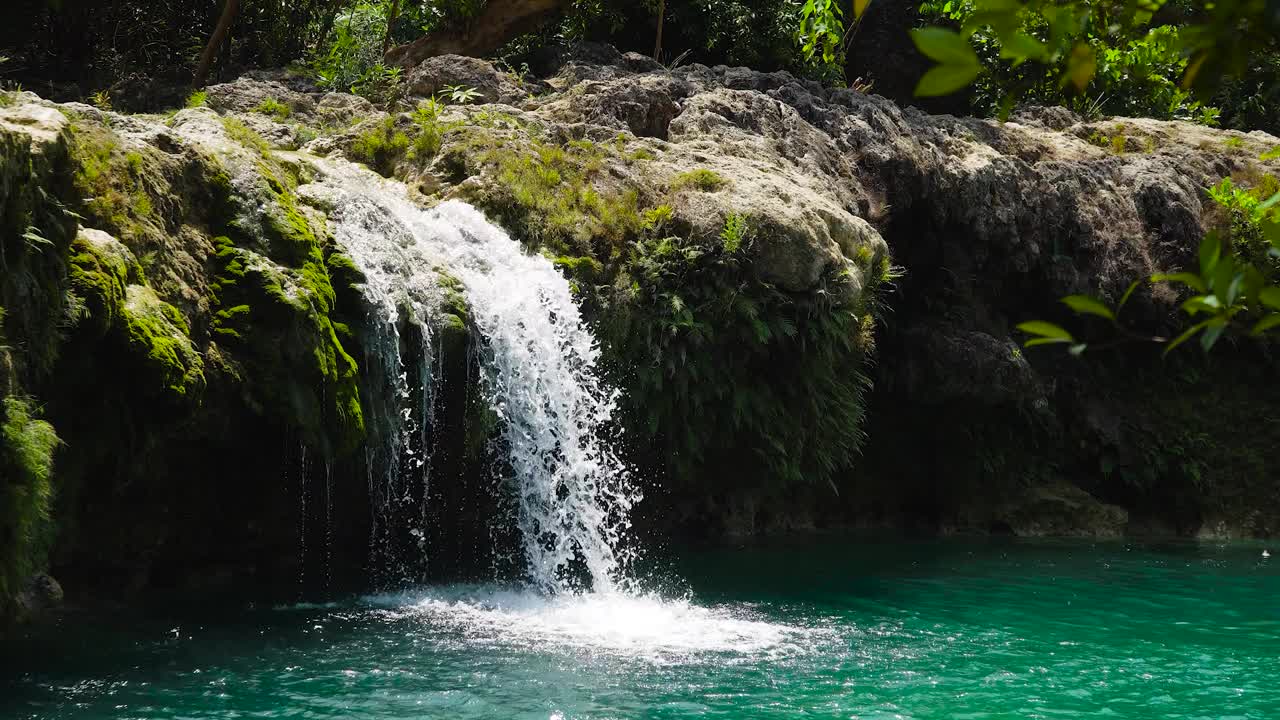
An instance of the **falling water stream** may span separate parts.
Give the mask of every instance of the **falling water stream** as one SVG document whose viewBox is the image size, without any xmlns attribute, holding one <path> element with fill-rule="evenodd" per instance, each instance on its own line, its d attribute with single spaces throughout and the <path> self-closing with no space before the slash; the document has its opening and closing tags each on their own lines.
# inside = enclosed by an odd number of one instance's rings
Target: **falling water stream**
<svg viewBox="0 0 1280 720">
<path fill-rule="evenodd" d="M 460 282 L 480 340 L 481 387 L 501 426 L 500 444 L 510 471 L 528 585 L 542 593 L 593 591 L 606 594 L 623 589 L 631 556 L 625 541 L 631 508 L 639 498 L 626 467 L 612 448 L 607 434 L 618 393 L 601 380 L 598 370 L 599 349 L 565 280 L 546 257 L 529 253 L 475 208 L 454 200 L 425 211 L 407 200 L 405 187 L 338 160 L 321 164 L 325 179 L 303 191 L 329 207 L 335 239 L 366 277 L 364 288 L 371 337 L 366 365 L 374 371 L 372 395 L 379 407 L 369 451 L 370 489 L 377 509 L 373 549 L 379 550 L 387 534 L 408 519 L 402 507 L 425 502 L 431 474 L 431 431 L 436 381 L 432 336 L 443 300 L 441 281 L 444 273 Z M 406 353 L 406 336 L 414 336 L 416 344 Z M 423 539 L 426 527 L 408 529 Z"/>
</svg>

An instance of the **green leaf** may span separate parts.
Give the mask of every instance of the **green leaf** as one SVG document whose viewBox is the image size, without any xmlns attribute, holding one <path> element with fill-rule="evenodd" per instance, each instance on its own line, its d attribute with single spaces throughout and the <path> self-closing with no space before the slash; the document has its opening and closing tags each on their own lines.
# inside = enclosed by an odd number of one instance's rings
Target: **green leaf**
<svg viewBox="0 0 1280 720">
<path fill-rule="evenodd" d="M 1083 354 L 1087 348 L 1087 344 L 1082 343 L 1072 345 L 1069 349 L 1070 354 L 1077 357 Z"/>
<path fill-rule="evenodd" d="M 1244 272 L 1243 276 L 1244 280 L 1242 292 L 1244 299 L 1256 302 L 1260 300 L 1260 295 L 1266 288 L 1266 282 L 1264 277 L 1258 269 L 1252 265 L 1246 265 L 1242 268 Z"/>
<path fill-rule="evenodd" d="M 1017 96 L 1012 93 L 1007 93 L 1002 99 L 998 107 L 997 114 L 998 120 L 1003 123 L 1007 121 L 1017 101 Z"/>
<path fill-rule="evenodd" d="M 1172 341 L 1164 350 L 1163 355 L 1166 356 L 1174 349 L 1186 341 L 1205 328 L 1212 320 L 1207 320 L 1196 324 L 1189 328 Z"/>
<path fill-rule="evenodd" d="M 1184 284 L 1200 292 L 1206 292 L 1207 288 L 1202 278 L 1196 274 L 1185 272 L 1180 273 L 1164 274 L 1156 274 L 1151 276 L 1150 281 L 1154 283 L 1163 282 L 1176 282 Z"/>
<path fill-rule="evenodd" d="M 1028 334 L 1041 336 L 1063 342 L 1073 342 L 1074 338 L 1067 330 L 1055 324 L 1043 321 L 1029 321 L 1017 325 L 1016 328 Z"/>
<path fill-rule="evenodd" d="M 1191 315 L 1203 312 L 1212 314 L 1218 312 L 1221 308 L 1221 304 L 1217 297 L 1212 295 L 1203 295 L 1190 298 L 1181 304 L 1181 309 Z"/>
<path fill-rule="evenodd" d="M 988 26 L 994 30 L 998 38 L 1003 39 L 1017 32 L 1021 24 L 1017 11 L 997 9 L 993 10 L 977 9 L 964 22 L 961 29 L 962 34 L 971 35 Z"/>
<path fill-rule="evenodd" d="M 1261 223 L 1262 231 L 1264 236 L 1272 246 L 1273 252 L 1280 251 L 1280 220 L 1268 220 Z"/>
<path fill-rule="evenodd" d="M 1014 68 L 1027 60 L 1033 60 L 1042 61 L 1048 57 L 1048 48 L 1043 42 L 1023 32 L 1015 32 L 1001 39 L 1001 47 L 1000 58 L 1014 60 Z"/>
<path fill-rule="evenodd" d="M 1213 271 L 1210 285 L 1215 295 L 1226 305 L 1230 305 L 1232 301 L 1229 297 L 1230 289 L 1236 276 L 1235 269 L 1235 263 L 1232 257 L 1224 256 L 1219 259 Z"/>
<path fill-rule="evenodd" d="M 1092 79 L 1096 71 L 1097 63 L 1094 51 L 1087 43 L 1079 42 L 1072 50 L 1067 60 L 1067 69 L 1064 78 L 1070 81 L 1079 91 L 1083 91 Z"/>
<path fill-rule="evenodd" d="M 1280 325 L 1280 313 L 1273 313 L 1264 317 L 1255 324 L 1251 331 L 1251 335 L 1260 335 L 1265 332 Z"/>
<path fill-rule="evenodd" d="M 1088 296 L 1080 295 L 1071 295 L 1062 298 L 1061 302 L 1065 304 L 1078 314 L 1090 314 L 1105 318 L 1114 322 L 1116 318 L 1114 313 L 1104 304 L 1096 299 Z"/>
<path fill-rule="evenodd" d="M 1204 277 L 1210 277 L 1221 256 L 1221 244 L 1216 233 L 1210 232 L 1203 239 L 1199 249 L 1200 274 Z"/>
<path fill-rule="evenodd" d="M 950 94 L 967 86 L 975 79 L 981 70 L 980 65 L 937 65 L 932 68 L 922 77 L 914 91 L 916 97 L 930 97 Z"/>
<path fill-rule="evenodd" d="M 1271 286 L 1261 290 L 1258 295 L 1259 300 L 1263 305 L 1280 311 L 1280 287 L 1275 286 Z"/>
<path fill-rule="evenodd" d="M 856 19 L 860 19 L 872 0 L 854 0 L 854 14 Z"/>
<path fill-rule="evenodd" d="M 1210 351 L 1222 334 L 1226 326 L 1226 319 L 1221 317 L 1210 320 L 1207 328 L 1200 338 L 1202 349 L 1206 352 Z"/>
<path fill-rule="evenodd" d="M 1133 281 L 1131 284 L 1123 295 L 1117 306 L 1116 311 L 1117 313 L 1123 308 L 1142 281 L 1141 279 Z"/>
<path fill-rule="evenodd" d="M 1016 13 L 1024 8 L 1023 4 L 1017 0 L 978 0 L 975 4 L 976 9 L 980 11 L 993 12 L 1007 12 Z"/>
<path fill-rule="evenodd" d="M 1053 344 L 1061 344 L 1073 342 L 1071 339 L 1061 338 L 1046 338 L 1042 337 L 1032 339 L 1025 342 L 1024 346 L 1029 348 L 1042 345 Z"/>
<path fill-rule="evenodd" d="M 970 66 L 979 67 L 980 63 L 978 57 L 966 38 L 955 31 L 944 28 L 931 26 L 911 30 L 911 37 L 921 53 L 943 65 Z"/>
</svg>

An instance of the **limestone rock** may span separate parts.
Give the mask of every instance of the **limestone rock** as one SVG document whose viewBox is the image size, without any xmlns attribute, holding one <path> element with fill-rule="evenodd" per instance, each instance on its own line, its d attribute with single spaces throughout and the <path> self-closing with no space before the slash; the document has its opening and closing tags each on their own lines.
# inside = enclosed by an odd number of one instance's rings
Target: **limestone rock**
<svg viewBox="0 0 1280 720">
<path fill-rule="evenodd" d="M 330 92 L 321 97 L 317 105 L 317 114 L 324 125 L 346 127 L 372 116 L 381 114 L 368 99 L 354 95 Z"/>
<path fill-rule="evenodd" d="M 241 77 L 230 83 L 212 85 L 206 88 L 208 106 L 221 114 L 231 112 L 242 114 L 260 112 L 276 103 L 286 108 L 290 116 L 296 115 L 303 119 L 310 119 L 316 113 L 316 101 L 309 95 L 291 88 L 279 80 L 259 80 L 247 75 Z"/>
<path fill-rule="evenodd" d="M 475 89 L 479 95 L 474 102 L 489 103 L 518 98 L 521 94 L 515 83 L 494 68 L 492 64 L 477 58 L 458 55 L 441 55 L 427 59 L 407 73 L 406 86 L 409 95 L 419 97 L 432 97 L 444 92 L 451 87 Z"/>
<path fill-rule="evenodd" d="M 24 103 L 0 109 L 0 129 L 23 134 L 30 138 L 33 153 L 39 155 L 54 152 L 54 148 L 62 142 L 62 135 L 68 127 L 68 119 L 56 109 L 37 104 Z"/>
</svg>

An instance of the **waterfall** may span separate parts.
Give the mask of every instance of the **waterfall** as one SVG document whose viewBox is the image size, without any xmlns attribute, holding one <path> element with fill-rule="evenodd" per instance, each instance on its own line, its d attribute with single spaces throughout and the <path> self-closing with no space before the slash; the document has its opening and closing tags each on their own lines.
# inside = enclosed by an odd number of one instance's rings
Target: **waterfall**
<svg viewBox="0 0 1280 720">
<path fill-rule="evenodd" d="M 332 204 L 335 239 L 364 275 L 365 328 L 364 389 L 368 438 L 365 457 L 373 516 L 369 551 L 374 566 L 394 581 L 422 580 L 426 549 L 425 502 L 431 488 L 431 432 L 437 380 L 431 316 L 440 299 L 435 263 L 424 251 L 405 224 L 389 221 L 386 207 L 376 201 L 371 193 L 375 186 L 364 186 L 360 171 L 335 164 L 325 166 L 342 171 L 342 182 L 331 186 L 306 186 L 308 193 Z M 404 557 L 404 547 L 413 548 L 417 557 Z"/>
<path fill-rule="evenodd" d="M 599 346 L 581 316 L 567 281 L 544 256 L 526 253 L 519 244 L 470 205 L 452 200 L 425 211 L 408 201 L 405 187 L 340 161 L 324 161 L 320 168 L 329 179 L 304 191 L 328 205 L 335 238 L 367 278 L 364 291 L 370 311 L 369 324 L 373 338 L 366 362 L 386 380 L 372 401 L 381 407 L 370 444 L 370 468 L 383 467 L 383 475 L 369 479 L 376 504 L 397 503 L 408 486 L 429 483 L 432 369 L 430 343 L 433 316 L 441 304 L 440 271 L 461 282 L 474 326 L 482 338 L 478 351 L 482 392 L 501 425 L 501 446 L 509 471 L 528 582 L 543 592 L 619 590 L 632 559 L 624 543 L 631 507 L 640 499 L 627 470 L 606 437 L 619 395 L 599 377 Z M 414 328 L 422 344 L 411 363 L 404 351 L 403 329 Z"/>
</svg>

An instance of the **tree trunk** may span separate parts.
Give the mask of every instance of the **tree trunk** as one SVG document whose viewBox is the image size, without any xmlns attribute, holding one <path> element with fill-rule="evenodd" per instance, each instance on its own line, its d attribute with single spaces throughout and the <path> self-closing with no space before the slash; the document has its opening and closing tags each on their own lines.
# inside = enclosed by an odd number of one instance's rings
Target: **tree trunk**
<svg viewBox="0 0 1280 720">
<path fill-rule="evenodd" d="M 207 43 L 201 56 L 193 76 L 193 87 L 199 88 L 204 86 L 219 47 L 225 39 L 238 12 L 239 6 L 239 0 L 224 0 L 223 10 L 214 30 Z"/>
<path fill-rule="evenodd" d="M 400 0 L 392 0 L 392 4 L 388 16 L 387 25 L 382 46 L 382 53 L 386 54 L 390 45 L 393 27 L 398 17 Z"/>
<path fill-rule="evenodd" d="M 438 30 L 410 43 L 393 48 L 385 54 L 385 63 L 409 68 L 432 56 L 447 54 L 478 56 L 491 52 L 521 34 L 536 28 L 554 12 L 567 4 L 567 0 L 489 0 L 479 16 L 472 20 L 466 28 Z"/>
<path fill-rule="evenodd" d="M 659 0 L 657 15 L 657 21 L 655 45 L 653 56 L 655 61 L 661 62 L 662 39 L 665 14 L 665 0 Z"/>
</svg>

